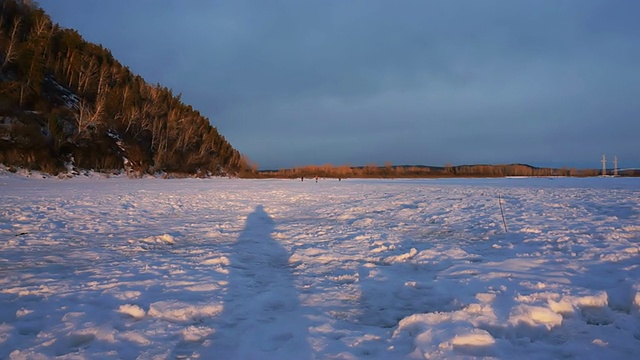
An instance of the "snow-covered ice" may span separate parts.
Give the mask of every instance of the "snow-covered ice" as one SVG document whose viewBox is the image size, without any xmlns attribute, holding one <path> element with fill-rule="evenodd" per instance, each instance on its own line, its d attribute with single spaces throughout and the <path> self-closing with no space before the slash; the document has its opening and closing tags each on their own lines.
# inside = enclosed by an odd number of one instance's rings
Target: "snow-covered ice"
<svg viewBox="0 0 640 360">
<path fill-rule="evenodd" d="M 637 358 L 640 353 L 640 179 L 609 178 L 390 180 L 321 180 L 317 183 L 291 180 L 77 178 L 62 180 L 20 176 L 0 173 L 0 359 L 84 359 L 107 358 L 136 359 L 192 358 L 211 359 L 324 359 L 517 358 Z M 504 231 L 498 200 L 500 193 L 509 232 Z"/>
</svg>

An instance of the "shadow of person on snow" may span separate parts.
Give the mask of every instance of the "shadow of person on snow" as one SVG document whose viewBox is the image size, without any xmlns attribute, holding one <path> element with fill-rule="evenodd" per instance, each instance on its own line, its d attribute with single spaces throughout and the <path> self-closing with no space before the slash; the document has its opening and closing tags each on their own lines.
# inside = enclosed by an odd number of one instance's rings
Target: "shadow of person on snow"
<svg viewBox="0 0 640 360">
<path fill-rule="evenodd" d="M 270 236 L 275 228 L 274 221 L 260 204 L 247 218 L 245 226 L 232 248 L 228 276 L 229 282 L 227 292 L 224 297 L 224 310 L 220 316 L 221 324 L 213 338 L 213 355 L 231 359 L 278 359 L 294 357 L 298 359 L 311 358 L 311 351 L 307 340 L 308 330 L 307 320 L 303 316 L 289 263 L 290 253 Z"/>
</svg>

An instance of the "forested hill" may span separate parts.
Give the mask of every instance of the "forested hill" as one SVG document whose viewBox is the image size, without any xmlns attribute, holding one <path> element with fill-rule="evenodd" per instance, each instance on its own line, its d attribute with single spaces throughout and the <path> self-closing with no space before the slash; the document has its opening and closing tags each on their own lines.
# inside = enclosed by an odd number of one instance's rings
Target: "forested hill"
<svg viewBox="0 0 640 360">
<path fill-rule="evenodd" d="M 247 168 L 247 162 L 211 124 L 208 119 L 190 106 L 185 104 L 169 89 L 160 85 L 151 85 L 114 59 L 109 50 L 86 41 L 73 29 L 64 29 L 53 23 L 44 11 L 29 1 L 0 0 L 0 163 L 53 173 L 64 170 L 71 165 L 78 168 L 108 171 L 125 169 L 133 174 L 154 173 L 159 171 L 207 175 L 237 174 Z"/>
</svg>

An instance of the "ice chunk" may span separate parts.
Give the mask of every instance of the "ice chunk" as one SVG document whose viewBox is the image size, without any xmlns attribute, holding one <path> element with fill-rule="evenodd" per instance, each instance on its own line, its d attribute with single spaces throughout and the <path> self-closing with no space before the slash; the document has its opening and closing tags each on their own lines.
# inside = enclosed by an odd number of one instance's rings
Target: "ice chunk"
<svg viewBox="0 0 640 360">
<path fill-rule="evenodd" d="M 121 305 L 118 310 L 119 313 L 128 315 L 132 317 L 137 320 L 142 319 L 146 314 L 145 310 L 144 310 L 140 307 L 138 305 L 126 304 L 125 305 Z"/>
<path fill-rule="evenodd" d="M 148 314 L 151 316 L 173 322 L 187 322 L 215 316 L 222 312 L 223 308 L 222 304 L 198 304 L 186 303 L 173 300 L 175 301 L 159 301 L 151 304 Z"/>
<path fill-rule="evenodd" d="M 512 309 L 509 318 L 509 323 L 516 325 L 525 324 L 534 327 L 544 326 L 549 330 L 552 328 L 561 324 L 563 319 L 561 315 L 546 307 L 524 305 L 520 305 Z"/>
<path fill-rule="evenodd" d="M 463 334 L 458 334 L 453 338 L 452 343 L 455 346 L 487 346 L 495 344 L 495 340 L 493 336 L 486 331 L 481 329 L 475 329 L 469 333 Z"/>
</svg>

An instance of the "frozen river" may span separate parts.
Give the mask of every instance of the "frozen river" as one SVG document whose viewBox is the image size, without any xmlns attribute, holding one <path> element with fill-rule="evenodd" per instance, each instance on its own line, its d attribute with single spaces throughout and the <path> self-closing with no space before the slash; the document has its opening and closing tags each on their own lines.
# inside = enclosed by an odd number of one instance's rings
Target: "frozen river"
<svg viewBox="0 0 640 360">
<path fill-rule="evenodd" d="M 0 359 L 85 358 L 157 359 L 172 358 L 231 359 L 399 359 L 488 357 L 503 358 L 636 358 L 640 352 L 640 179 L 611 178 L 555 179 L 335 180 L 306 181 L 286 180 L 189 179 L 181 180 L 106 178 L 42 179 L 0 174 Z M 497 195 L 501 196 L 508 233 L 504 227 Z"/>
</svg>

